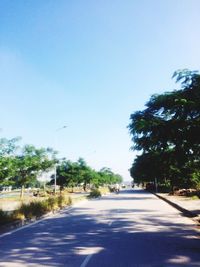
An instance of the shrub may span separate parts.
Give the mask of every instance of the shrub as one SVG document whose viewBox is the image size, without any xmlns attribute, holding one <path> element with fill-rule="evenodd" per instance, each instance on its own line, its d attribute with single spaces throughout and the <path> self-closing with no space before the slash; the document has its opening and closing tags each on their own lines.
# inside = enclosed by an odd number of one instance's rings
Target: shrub
<svg viewBox="0 0 200 267">
<path fill-rule="evenodd" d="M 199 197 L 196 195 L 195 195 L 190 198 L 193 200 L 199 200 Z"/>
<path fill-rule="evenodd" d="M 89 195 L 88 197 L 91 198 L 96 198 L 101 196 L 101 193 L 99 189 L 92 189 L 92 190 Z"/>
<path fill-rule="evenodd" d="M 115 187 L 110 185 L 109 188 L 108 186 L 109 192 L 113 193 L 111 192 L 115 192 Z"/>
<path fill-rule="evenodd" d="M 64 195 L 60 195 L 56 198 L 58 207 L 61 208 L 65 206 L 65 199 Z"/>
<path fill-rule="evenodd" d="M 103 187 L 99 189 L 100 193 L 102 194 L 106 194 L 110 192 L 110 189 L 107 187 Z"/>
<path fill-rule="evenodd" d="M 10 222 L 11 218 L 7 213 L 0 209 L 0 225 L 2 225 L 6 223 Z"/>
<path fill-rule="evenodd" d="M 28 204 L 22 204 L 19 210 L 20 213 L 23 214 L 26 219 L 30 219 L 36 217 L 36 218 L 39 217 L 49 211 L 48 206 L 48 202 L 46 201 L 34 201 L 36 202 L 31 202 Z"/>
<path fill-rule="evenodd" d="M 72 200 L 71 197 L 65 197 L 65 204 L 69 206 L 73 205 L 72 204 Z"/>
<path fill-rule="evenodd" d="M 158 187 L 158 192 L 163 193 L 169 193 L 171 190 L 171 188 L 169 184 L 159 184 Z"/>
<path fill-rule="evenodd" d="M 50 211 L 52 211 L 58 208 L 62 208 L 67 205 L 71 205 L 72 201 L 71 197 L 63 195 L 58 195 L 60 196 L 52 196 L 44 200 L 39 201 L 34 201 L 26 204 L 22 204 L 20 208 L 9 214 L 0 209 L 0 225 L 1 225 L 18 220 L 28 219 L 37 218 L 45 214 Z"/>
<path fill-rule="evenodd" d="M 41 201 L 37 201 L 31 202 L 28 204 L 22 204 L 18 211 L 18 216 L 19 218 L 19 213 L 27 219 L 36 218 L 41 216 L 50 211 L 52 211 L 58 208 L 62 208 L 67 205 L 71 205 L 72 202 L 70 197 L 66 197 L 63 195 L 58 195 L 60 196 L 49 197 L 48 199 Z"/>
<path fill-rule="evenodd" d="M 72 203 L 72 201 L 70 197 L 68 196 L 64 196 L 66 195 L 62 194 L 60 195 L 56 198 L 58 207 L 61 208 L 67 205 L 71 205 Z"/>
<path fill-rule="evenodd" d="M 49 197 L 47 200 L 48 209 L 51 211 L 54 211 L 52 210 L 56 209 L 57 205 L 57 199 L 54 197 Z"/>
</svg>

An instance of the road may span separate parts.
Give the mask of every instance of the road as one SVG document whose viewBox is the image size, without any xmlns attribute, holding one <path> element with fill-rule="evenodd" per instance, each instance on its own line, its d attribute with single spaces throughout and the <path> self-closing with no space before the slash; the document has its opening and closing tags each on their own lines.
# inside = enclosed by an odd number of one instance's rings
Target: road
<svg viewBox="0 0 200 267">
<path fill-rule="evenodd" d="M 118 194 L 111 194 L 95 200 L 86 201 L 78 203 L 72 208 L 61 212 L 29 226 L 0 237 L 0 266 L 10 267 L 11 266 L 25 267 L 55 266 L 78 267 L 161 267 L 200 266 L 200 241 L 198 233 L 194 230 L 195 226 L 191 219 L 182 216 L 179 212 L 169 205 L 155 196 L 140 189 L 123 191 Z"/>
</svg>

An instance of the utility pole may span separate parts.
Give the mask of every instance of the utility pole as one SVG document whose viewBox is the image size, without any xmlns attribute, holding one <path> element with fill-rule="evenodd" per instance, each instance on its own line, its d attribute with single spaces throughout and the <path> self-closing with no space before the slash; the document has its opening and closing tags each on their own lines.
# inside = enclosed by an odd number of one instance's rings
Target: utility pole
<svg viewBox="0 0 200 267">
<path fill-rule="evenodd" d="M 54 194 L 56 194 L 57 180 L 57 163 L 55 163 L 54 176 Z M 61 127 L 57 129 L 56 128 L 56 132 L 57 132 L 66 128 L 68 127 L 65 125 Z M 55 137 L 55 147 L 56 145 L 56 135 Z"/>
</svg>

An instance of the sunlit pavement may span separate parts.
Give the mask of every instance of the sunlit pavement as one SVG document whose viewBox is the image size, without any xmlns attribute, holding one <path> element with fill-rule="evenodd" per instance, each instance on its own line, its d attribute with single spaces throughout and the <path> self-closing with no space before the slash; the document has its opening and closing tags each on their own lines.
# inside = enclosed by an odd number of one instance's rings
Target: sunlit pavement
<svg viewBox="0 0 200 267">
<path fill-rule="evenodd" d="M 198 233 L 195 230 L 195 225 L 191 219 L 182 216 L 180 212 L 150 193 L 138 189 L 136 190 L 123 191 L 118 194 L 112 194 L 96 200 L 84 201 L 76 204 L 73 208 L 39 222 L 33 225 L 4 236 L 0 238 L 0 266 L 17 266 L 21 267 L 30 266 L 42 266 L 97 267 L 122 267 L 177 266 L 200 266 L 200 241 Z"/>
<path fill-rule="evenodd" d="M 177 207 L 181 209 L 185 209 L 187 212 L 188 210 L 191 215 L 191 217 L 196 217 L 196 221 L 198 219 L 200 219 L 200 199 L 193 199 L 186 197 L 182 196 L 178 196 L 170 195 L 167 193 L 158 193 L 157 195 L 161 198 L 166 200 L 173 204 L 177 205 Z"/>
</svg>

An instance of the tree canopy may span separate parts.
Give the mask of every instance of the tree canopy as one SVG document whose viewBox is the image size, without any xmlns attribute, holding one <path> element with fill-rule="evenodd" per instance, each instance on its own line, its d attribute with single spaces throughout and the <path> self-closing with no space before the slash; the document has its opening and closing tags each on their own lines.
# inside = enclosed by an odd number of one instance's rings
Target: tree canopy
<svg viewBox="0 0 200 267">
<path fill-rule="evenodd" d="M 79 158 L 76 162 L 73 162 L 69 160 L 65 160 L 58 164 L 57 169 L 57 184 L 61 186 L 62 187 L 67 186 L 71 186 L 82 185 L 84 190 L 86 190 L 87 185 L 95 185 L 93 186 L 107 185 L 117 183 L 121 183 L 123 179 L 122 178 L 119 174 L 116 174 L 111 171 L 111 169 L 105 167 L 103 168 L 99 171 L 97 171 L 93 169 L 89 166 L 87 164 L 83 158 Z"/>
<path fill-rule="evenodd" d="M 24 186 L 29 185 L 36 181 L 39 172 L 47 170 L 52 167 L 55 163 L 55 153 L 52 149 L 48 148 L 47 149 L 43 148 L 36 148 L 32 145 L 26 145 L 23 147 L 19 147 L 18 143 L 20 139 L 16 138 L 10 139 L 2 138 L 0 141 L 0 185 L 14 185 L 22 188 L 21 195 L 23 197 L 23 190 Z"/>
<path fill-rule="evenodd" d="M 174 72 L 173 78 L 176 78 L 176 82 L 181 83 L 181 89 L 157 95 L 152 95 L 144 110 L 135 112 L 130 116 L 131 122 L 128 127 L 132 138 L 133 144 L 132 149 L 140 152 L 140 155 L 134 161 L 130 171 L 132 176 L 140 181 L 152 181 L 156 178 L 160 181 L 168 179 L 173 187 L 175 185 L 185 187 L 195 185 L 197 186 L 200 182 L 199 178 L 200 169 L 199 165 L 200 159 L 200 75 L 195 71 L 183 70 Z"/>
<path fill-rule="evenodd" d="M 60 160 L 56 159 L 56 153 L 53 149 L 47 148 L 37 148 L 32 145 L 26 145 L 22 147 L 19 144 L 20 138 L 9 139 L 3 138 L 0 141 L 0 186 L 6 186 L 11 185 L 17 187 L 21 187 L 21 197 L 23 197 L 24 188 L 38 183 L 37 178 L 44 172 L 56 167 L 56 184 L 60 186 L 61 189 L 66 186 L 74 187 L 75 185 L 81 185 L 85 191 L 88 184 L 96 186 L 107 184 L 111 184 L 122 181 L 122 177 L 118 174 L 113 173 L 109 168 L 103 168 L 99 171 L 94 170 L 87 164 L 83 158 L 79 158 L 76 162 L 64 159 Z M 55 177 L 52 177 L 52 184 L 54 181 Z"/>
</svg>

